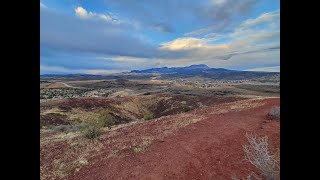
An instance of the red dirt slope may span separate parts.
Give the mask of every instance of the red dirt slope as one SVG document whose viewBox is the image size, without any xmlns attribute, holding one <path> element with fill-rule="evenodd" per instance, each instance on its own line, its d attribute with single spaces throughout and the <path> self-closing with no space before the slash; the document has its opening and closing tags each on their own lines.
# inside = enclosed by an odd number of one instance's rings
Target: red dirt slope
<svg viewBox="0 0 320 180">
<path fill-rule="evenodd" d="M 273 105 L 279 106 L 280 102 L 280 98 L 269 98 L 271 99 L 248 100 L 241 101 L 224 104 L 218 106 L 201 109 L 190 112 L 190 116 L 184 118 L 201 118 L 197 122 L 182 126 L 168 135 L 155 139 L 146 151 L 135 154 L 129 149 L 124 149 L 118 155 L 107 158 L 103 151 L 107 151 L 110 146 L 104 146 L 97 156 L 91 156 L 89 160 L 90 163 L 72 175 L 65 179 L 80 180 L 134 179 L 155 180 L 181 179 L 204 180 L 213 179 L 217 180 L 224 179 L 231 179 L 232 176 L 245 177 L 252 171 L 259 174 L 255 167 L 244 160 L 242 145 L 247 144 L 245 136 L 245 132 L 254 133 L 260 136 L 268 135 L 269 139 L 269 144 L 271 152 L 276 152 L 280 147 L 280 121 L 271 120 L 267 120 L 266 115 Z M 159 126 L 164 126 L 167 119 L 164 118 L 159 120 L 140 124 L 136 124 L 122 129 L 118 129 L 119 133 L 111 140 L 117 141 L 121 139 L 130 141 L 135 139 L 140 136 L 155 136 L 162 133 L 165 129 L 159 130 Z M 169 117 L 168 124 L 172 121 L 178 121 L 180 115 Z M 109 136 L 100 140 L 107 141 Z"/>
</svg>

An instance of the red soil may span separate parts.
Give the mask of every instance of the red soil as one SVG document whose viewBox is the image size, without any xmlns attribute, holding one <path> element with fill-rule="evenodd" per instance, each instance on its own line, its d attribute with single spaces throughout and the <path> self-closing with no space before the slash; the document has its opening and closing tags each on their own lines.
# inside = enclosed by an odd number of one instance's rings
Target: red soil
<svg viewBox="0 0 320 180">
<path fill-rule="evenodd" d="M 74 174 L 65 178 L 74 180 L 125 179 L 141 179 L 145 180 L 180 179 L 206 180 L 211 179 L 231 179 L 232 176 L 243 177 L 247 176 L 252 171 L 259 175 L 259 171 L 252 165 L 244 160 L 244 155 L 242 145 L 248 144 L 245 136 L 246 132 L 257 134 L 259 136 L 268 136 L 269 146 L 272 153 L 276 152 L 280 147 L 280 125 L 279 120 L 266 120 L 266 113 L 270 110 L 272 106 L 279 106 L 280 102 L 278 97 L 273 99 L 267 99 L 257 100 L 257 102 L 265 103 L 264 105 L 238 111 L 232 111 L 219 114 L 210 114 L 214 109 L 210 108 L 206 108 L 189 112 L 199 116 L 205 116 L 202 120 L 179 129 L 174 133 L 164 138 L 163 141 L 155 141 L 148 147 L 146 151 L 136 154 L 129 150 L 123 155 L 108 158 L 104 158 L 103 153 L 96 156 L 92 156 L 89 160 L 90 164 L 84 167 Z M 124 139 L 131 139 L 141 135 L 148 135 L 156 132 L 157 126 L 161 125 L 160 121 L 149 121 L 151 122 L 136 125 L 126 129 L 121 129 L 121 133 L 118 137 Z"/>
</svg>

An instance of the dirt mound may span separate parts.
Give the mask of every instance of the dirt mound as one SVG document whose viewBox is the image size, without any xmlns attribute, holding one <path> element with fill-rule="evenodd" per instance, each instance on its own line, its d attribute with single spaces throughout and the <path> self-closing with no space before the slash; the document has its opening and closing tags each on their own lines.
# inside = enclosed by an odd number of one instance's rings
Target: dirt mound
<svg viewBox="0 0 320 180">
<path fill-rule="evenodd" d="M 247 132 L 269 137 L 270 152 L 277 152 L 280 146 L 280 121 L 269 121 L 265 119 L 267 113 L 272 106 L 279 106 L 279 99 L 269 99 L 245 100 L 223 103 L 212 107 L 202 108 L 186 113 L 166 116 L 149 121 L 134 122 L 122 125 L 111 130 L 106 129 L 103 135 L 95 142 L 88 142 L 79 135 L 71 134 L 63 136 L 41 134 L 41 179 L 111 179 L 198 179 L 202 180 L 213 179 L 231 179 L 232 176 L 245 177 L 252 171 L 260 175 L 254 166 L 244 160 L 242 145 L 248 144 L 245 136 Z"/>
</svg>

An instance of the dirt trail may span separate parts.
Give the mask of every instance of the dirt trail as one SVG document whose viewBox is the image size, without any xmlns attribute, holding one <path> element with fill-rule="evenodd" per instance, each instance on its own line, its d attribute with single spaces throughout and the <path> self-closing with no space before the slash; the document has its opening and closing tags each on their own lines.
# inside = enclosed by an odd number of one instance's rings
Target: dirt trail
<svg viewBox="0 0 320 180">
<path fill-rule="evenodd" d="M 73 88 L 73 86 L 71 86 L 63 82 L 60 82 L 67 87 Z"/>
<path fill-rule="evenodd" d="M 96 162 L 86 166 L 72 176 L 67 177 L 67 179 L 78 180 L 87 180 L 127 179 L 154 180 L 183 179 L 190 180 L 206 180 L 213 179 L 218 180 L 229 179 L 233 176 L 241 177 L 245 177 L 252 171 L 259 174 L 255 167 L 244 160 L 242 145 L 247 144 L 245 133 L 250 132 L 261 136 L 268 135 L 270 148 L 273 153 L 280 147 L 280 125 L 279 121 L 272 121 L 266 120 L 265 115 L 272 106 L 279 106 L 280 102 L 279 98 L 270 98 L 251 101 L 244 101 L 236 103 L 228 103 L 219 107 L 201 109 L 191 112 L 193 117 L 201 117 L 200 121 L 181 128 L 166 137 L 162 140 L 155 141 L 143 152 L 136 154 L 129 154 L 106 158 L 101 154 L 89 160 Z M 160 121 L 147 124 L 140 124 L 137 126 L 130 126 L 131 129 L 124 130 L 120 138 L 125 139 L 135 138 L 130 132 L 136 135 L 143 135 L 147 136 L 151 134 L 155 131 L 156 127 L 161 125 Z"/>
</svg>

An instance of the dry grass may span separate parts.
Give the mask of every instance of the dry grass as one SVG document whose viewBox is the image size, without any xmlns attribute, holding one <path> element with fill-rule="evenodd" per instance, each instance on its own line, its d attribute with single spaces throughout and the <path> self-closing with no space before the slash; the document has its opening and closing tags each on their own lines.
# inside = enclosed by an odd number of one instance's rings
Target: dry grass
<svg viewBox="0 0 320 180">
<path fill-rule="evenodd" d="M 136 154 L 142 152 L 144 152 L 151 144 L 153 140 L 153 138 L 149 137 L 144 137 L 141 144 L 138 146 L 134 148 L 133 147 L 133 152 Z"/>
<path fill-rule="evenodd" d="M 40 169 L 40 175 L 41 179 L 63 179 L 70 175 L 71 175 L 78 171 L 85 166 L 89 164 L 88 158 L 90 154 L 97 154 L 103 146 L 101 142 L 97 141 L 88 141 L 84 139 L 79 139 L 74 136 L 68 138 L 68 136 L 63 137 L 55 136 L 62 141 L 67 143 L 69 147 L 64 149 L 59 156 L 54 156 L 55 150 L 54 152 L 55 146 L 51 145 L 53 150 L 54 151 L 46 151 L 45 157 L 52 157 L 51 163 L 41 164 Z M 43 152 L 40 150 L 40 157 L 43 156 Z M 45 144 L 50 146 L 53 142 L 50 143 L 48 142 Z"/>
</svg>

